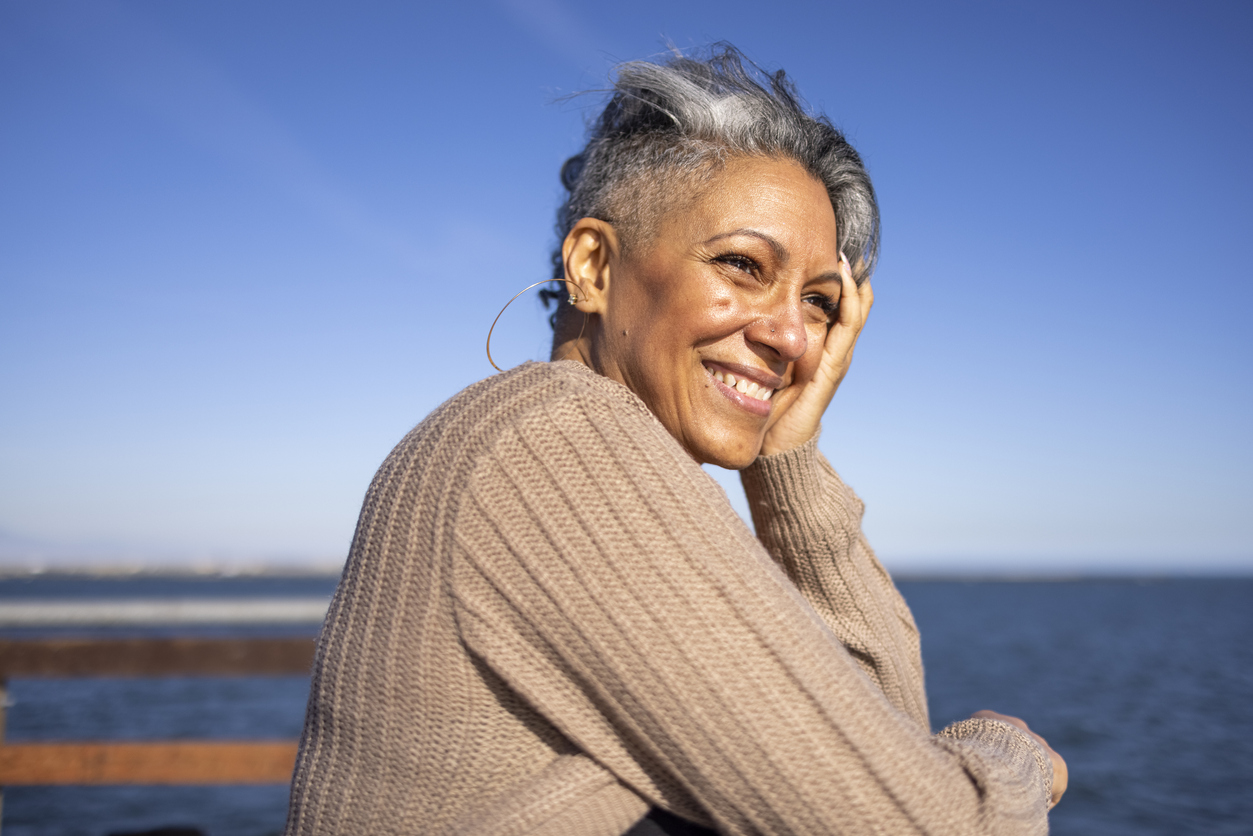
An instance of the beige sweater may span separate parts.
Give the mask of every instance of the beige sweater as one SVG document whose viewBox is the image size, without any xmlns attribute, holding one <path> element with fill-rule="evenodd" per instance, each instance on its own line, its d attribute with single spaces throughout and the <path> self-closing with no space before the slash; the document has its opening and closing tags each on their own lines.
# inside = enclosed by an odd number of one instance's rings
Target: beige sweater
<svg viewBox="0 0 1253 836">
<path fill-rule="evenodd" d="M 811 443 L 791 452 L 760 459 L 742 474 L 760 541 L 735 514 L 722 491 L 629 390 L 573 362 L 525 365 L 471 386 L 430 415 L 388 456 L 367 493 L 348 563 L 322 632 L 286 830 L 287 834 L 553 834 L 619 836 L 655 805 L 730 834 L 1045 834 L 1052 769 L 1043 749 L 1016 728 L 991 720 L 966 721 L 930 734 L 917 632 L 911 614 L 859 531 L 862 505 Z"/>
</svg>

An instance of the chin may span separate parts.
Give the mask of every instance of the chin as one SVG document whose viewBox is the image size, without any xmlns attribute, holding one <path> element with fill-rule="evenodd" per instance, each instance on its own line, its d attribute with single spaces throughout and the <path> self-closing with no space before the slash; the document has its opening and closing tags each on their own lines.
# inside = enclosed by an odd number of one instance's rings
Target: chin
<svg viewBox="0 0 1253 836">
<path fill-rule="evenodd" d="M 753 443 L 737 442 L 713 443 L 706 445 L 694 456 L 699 462 L 713 465 L 730 470 L 740 470 L 747 467 L 753 463 L 760 453 L 761 441 L 757 438 Z"/>
</svg>

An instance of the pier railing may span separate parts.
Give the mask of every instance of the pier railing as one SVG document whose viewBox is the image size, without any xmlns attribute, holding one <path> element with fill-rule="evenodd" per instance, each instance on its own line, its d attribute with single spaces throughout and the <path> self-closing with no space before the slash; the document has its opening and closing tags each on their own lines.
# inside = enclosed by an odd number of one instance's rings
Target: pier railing
<svg viewBox="0 0 1253 836">
<path fill-rule="evenodd" d="M 160 784 L 181 785 L 287 783 L 290 779 L 296 752 L 296 741 L 207 741 L 83 742 L 67 741 L 3 744 L 3 710 L 0 706 L 0 787 L 26 785 Z M 0 697 L 10 677 L 124 677 L 274 675 L 309 674 L 315 642 L 307 638 L 140 638 L 136 639 L 72 639 L 0 640 Z"/>
<path fill-rule="evenodd" d="M 297 752 L 297 740 L 61 740 L 6 742 L 4 732 L 9 680 L 17 678 L 73 678 L 202 676 L 209 677 L 309 675 L 316 645 L 312 637 L 216 638 L 205 637 L 85 638 L 57 637 L 0 639 L 0 788 L 24 786 L 288 784 Z M 177 630 L 192 626 L 235 624 L 307 624 L 312 631 L 325 614 L 327 599 L 253 599 L 110 601 L 6 601 L 0 604 L 0 628 L 40 629 L 127 628 Z"/>
</svg>

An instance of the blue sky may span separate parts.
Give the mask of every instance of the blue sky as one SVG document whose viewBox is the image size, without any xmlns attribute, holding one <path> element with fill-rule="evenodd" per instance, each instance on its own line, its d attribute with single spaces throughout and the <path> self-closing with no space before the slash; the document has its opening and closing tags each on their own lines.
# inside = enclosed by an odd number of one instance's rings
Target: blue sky
<svg viewBox="0 0 1253 836">
<path fill-rule="evenodd" d="M 767 68 L 783 67 L 862 151 L 879 192 L 885 228 L 874 310 L 851 373 L 827 416 L 821 447 L 867 502 L 866 529 L 889 568 L 911 571 L 1253 571 L 1253 295 L 1248 251 L 1253 223 L 1253 9 L 1249 3 L 684 3 L 578 4 L 562 0 L 437 4 L 0 2 L 0 566 L 67 563 L 332 564 L 344 558 L 367 481 L 393 444 L 440 401 L 490 372 L 482 346 L 491 319 L 514 292 L 545 276 L 560 161 L 577 149 L 594 97 L 563 97 L 602 86 L 613 63 L 726 38 Z M 546 328 L 538 302 L 525 296 L 503 317 L 493 344 L 503 366 L 545 356 Z"/>
</svg>

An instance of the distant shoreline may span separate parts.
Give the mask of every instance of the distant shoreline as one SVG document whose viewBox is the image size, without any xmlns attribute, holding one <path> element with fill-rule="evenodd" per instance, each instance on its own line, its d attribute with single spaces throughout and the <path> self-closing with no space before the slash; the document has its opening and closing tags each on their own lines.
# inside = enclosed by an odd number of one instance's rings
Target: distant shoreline
<svg viewBox="0 0 1253 836">
<path fill-rule="evenodd" d="M 342 573 L 343 565 L 315 565 L 309 566 L 267 565 L 216 566 L 212 567 L 159 565 L 155 566 L 140 566 L 118 565 L 113 566 L 47 567 L 0 566 L 0 580 L 29 577 L 104 578 L 137 578 L 144 577 L 178 579 L 205 579 L 251 577 L 284 578 L 314 578 L 337 577 Z"/>
<path fill-rule="evenodd" d="M 1253 579 L 1253 568 L 1218 567 L 1195 567 L 1188 570 L 1103 568 L 1086 571 L 1059 569 L 1053 572 L 1037 569 L 1014 570 L 1009 568 L 999 571 L 976 567 L 910 571 L 906 568 L 890 572 L 896 582 L 998 582 L 1007 583 L 1126 582 L 1149 583 L 1182 580 Z M 40 567 L 0 566 L 0 581 L 29 578 L 122 580 L 127 579 L 209 580 L 238 578 L 309 579 L 332 579 L 341 576 L 343 565 L 292 566 L 288 565 L 244 565 L 236 567 L 106 565 L 73 567 Z"/>
</svg>

